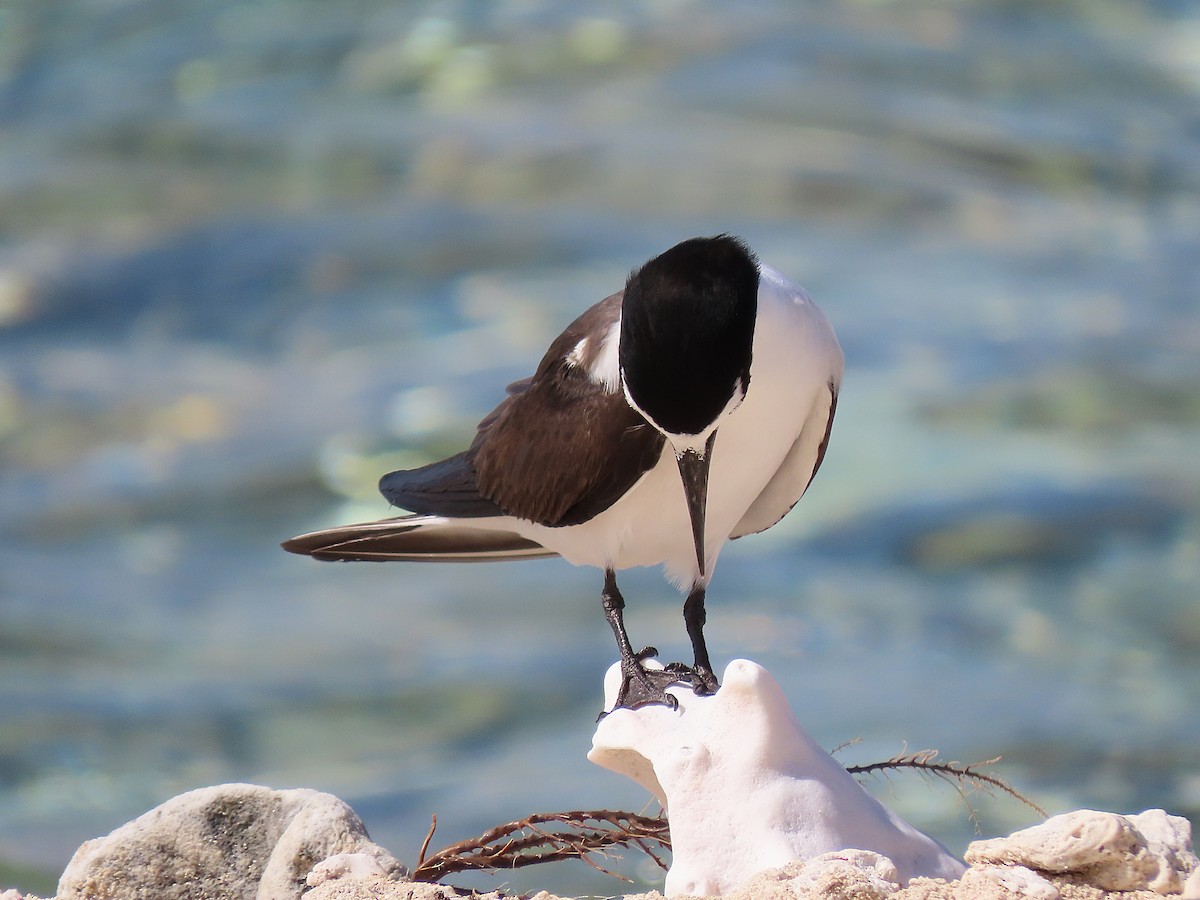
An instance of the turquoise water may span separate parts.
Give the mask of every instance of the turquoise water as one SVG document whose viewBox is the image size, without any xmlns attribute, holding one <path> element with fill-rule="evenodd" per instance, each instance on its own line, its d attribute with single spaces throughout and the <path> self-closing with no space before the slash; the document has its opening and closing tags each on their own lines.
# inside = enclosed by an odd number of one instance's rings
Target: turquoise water
<svg viewBox="0 0 1200 900">
<path fill-rule="evenodd" d="M 1129 812 L 1157 805 L 1200 821 L 1200 22 L 1186 3 L 767 2 L 735 10 L 703 0 L 610 4 L 30 0 L 0 7 L 0 859 L 58 873 L 76 846 L 187 788 L 233 780 L 331 790 L 355 805 L 377 840 L 411 863 L 434 813 L 437 847 L 536 811 L 645 805 L 641 791 L 584 761 L 613 646 L 599 609 L 600 574 L 555 561 L 489 566 L 323 565 L 283 554 L 277 541 L 312 528 L 388 513 L 372 487 L 379 473 L 460 448 L 510 380 L 529 373 L 547 343 L 578 311 L 617 288 L 630 268 L 686 236 L 731 230 L 816 296 L 839 332 L 849 364 L 829 456 L 809 495 L 778 528 L 727 547 L 709 597 L 713 659 L 754 658 L 777 675 L 811 733 L 851 764 L 928 746 L 964 763 L 1004 755 L 996 771 L 1052 813 L 1084 805 Z M 971 795 L 977 826 L 953 789 L 899 774 L 870 788 L 953 848 L 1036 820 L 1008 799 Z M 679 598 L 654 571 L 623 578 L 633 639 L 685 656 Z M 597 893 L 623 890 L 584 866 L 566 864 L 473 882 Z"/>
</svg>

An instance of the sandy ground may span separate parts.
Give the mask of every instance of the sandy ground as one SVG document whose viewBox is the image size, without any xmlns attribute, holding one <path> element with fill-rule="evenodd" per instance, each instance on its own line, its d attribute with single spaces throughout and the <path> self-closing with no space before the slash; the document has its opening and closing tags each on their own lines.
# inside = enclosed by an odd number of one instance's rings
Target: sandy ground
<svg viewBox="0 0 1200 900">
<path fill-rule="evenodd" d="M 1114 892 L 1061 879 L 1050 879 L 1056 893 L 1020 893 L 1006 889 L 994 881 L 958 882 L 916 878 L 908 887 L 885 894 L 866 892 L 858 884 L 829 885 L 820 893 L 797 893 L 784 882 L 756 881 L 736 893 L 726 896 L 723 900 L 806 900 L 817 897 L 827 900 L 872 900 L 885 897 L 889 900 L 1003 900 L 1020 897 L 1068 900 L 1163 900 L 1163 895 L 1150 891 Z M 461 897 L 476 897 L 480 900 L 505 900 L 510 896 L 498 893 L 476 894 L 461 894 L 446 886 L 387 882 L 381 878 L 335 882 L 305 893 L 305 900 L 449 900 Z M 653 892 L 624 896 L 623 900 L 666 900 L 661 893 Z M 570 900 L 543 891 L 533 896 L 530 900 Z M 671 900 L 697 900 L 690 897 L 678 897 Z"/>
</svg>

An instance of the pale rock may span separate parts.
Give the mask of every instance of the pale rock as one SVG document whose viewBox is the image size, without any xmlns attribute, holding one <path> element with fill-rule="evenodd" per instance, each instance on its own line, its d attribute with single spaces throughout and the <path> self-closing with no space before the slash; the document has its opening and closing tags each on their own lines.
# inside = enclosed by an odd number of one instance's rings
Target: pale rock
<svg viewBox="0 0 1200 900">
<path fill-rule="evenodd" d="M 22 896 L 16 889 L 10 889 L 6 890 L 0 891 L 0 900 L 23 900 Z"/>
<path fill-rule="evenodd" d="M 1011 898 L 1027 898 L 1031 900 L 1060 900 L 1060 892 L 1047 878 L 1024 866 L 984 865 L 968 869 L 963 875 L 959 883 L 965 896 L 984 896 L 1004 900 Z"/>
<path fill-rule="evenodd" d="M 371 842 L 360 819 L 341 799 L 312 790 L 274 790 L 252 785 L 230 784 L 196 790 L 176 797 L 104 837 L 86 842 L 75 854 L 59 882 L 57 900 L 96 900 L 100 898 L 154 898 L 158 900 L 198 900 L 211 897 L 280 900 L 299 897 L 312 866 L 338 853 L 358 853 L 375 859 L 381 870 L 398 877 L 404 868 L 385 850 Z"/>
<path fill-rule="evenodd" d="M 381 876 L 385 877 L 389 874 L 376 856 L 360 852 L 353 853 L 340 853 L 328 858 L 314 866 L 305 879 L 308 886 L 313 887 L 327 882 L 344 878 L 364 878 L 372 876 Z"/>
<path fill-rule="evenodd" d="M 1193 849 L 1191 823 L 1186 817 L 1169 815 L 1163 809 L 1151 809 L 1135 815 L 1127 816 L 1128 821 L 1143 835 L 1149 856 L 1158 861 L 1158 876 L 1147 885 L 1149 889 L 1162 894 L 1182 891 L 1188 875 L 1200 866 L 1200 861 Z"/>
<path fill-rule="evenodd" d="M 699 696 L 682 684 L 669 689 L 679 702 L 678 711 L 661 705 L 611 711 L 598 723 L 589 760 L 638 781 L 660 800 L 670 821 L 673 860 L 664 889 L 666 896 L 726 894 L 758 872 L 851 847 L 874 851 L 895 863 L 899 885 L 917 876 L 957 879 L 966 868 L 943 847 L 902 820 L 864 790 L 845 769 L 803 731 L 773 676 L 752 661 L 736 660 L 726 668 L 721 689 L 713 696 Z M 620 681 L 620 668 L 614 664 L 605 677 L 606 709 L 613 706 Z"/>
<path fill-rule="evenodd" d="M 891 860 L 875 852 L 851 849 L 822 854 L 806 862 L 790 883 L 798 900 L 842 900 L 884 900 L 900 890 L 898 871 Z"/>
<path fill-rule="evenodd" d="M 1194 869 L 1185 884 L 1182 893 L 1182 900 L 1200 900 L 1200 867 Z"/>
<path fill-rule="evenodd" d="M 1132 817 L 1086 809 L 1052 817 L 1043 823 L 1002 838 L 973 842 L 967 850 L 966 859 L 971 864 L 1021 865 L 1045 873 L 1078 876 L 1097 888 L 1113 891 L 1149 890 L 1162 894 L 1179 893 L 1189 873 L 1197 867 L 1197 859 L 1191 848 L 1190 823 L 1182 817 L 1170 816 L 1161 810 L 1151 810 Z"/>
</svg>

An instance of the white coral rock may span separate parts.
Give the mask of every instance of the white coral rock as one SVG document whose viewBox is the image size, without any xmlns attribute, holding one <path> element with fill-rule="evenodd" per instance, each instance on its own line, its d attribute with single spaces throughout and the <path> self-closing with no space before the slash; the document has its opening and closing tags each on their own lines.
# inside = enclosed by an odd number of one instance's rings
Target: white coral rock
<svg viewBox="0 0 1200 900">
<path fill-rule="evenodd" d="M 1029 900 L 1060 900 L 1060 892 L 1047 878 L 1024 866 L 1014 865 L 986 865 L 967 870 L 959 882 L 966 896 L 985 896 L 1003 900 L 1010 898 L 1025 898 Z"/>
<path fill-rule="evenodd" d="M 1161 894 L 1180 893 L 1187 877 L 1197 866 L 1197 856 L 1192 852 L 1190 826 L 1186 819 L 1154 810 L 1131 816 L 1088 810 L 1079 810 L 1050 818 L 1045 822 L 1005 837 L 971 843 L 965 859 L 973 865 L 991 863 L 1000 865 L 1025 866 L 1040 872 L 1079 876 L 1098 888 L 1117 891 L 1150 890 Z"/>
<path fill-rule="evenodd" d="M 849 900 L 884 900 L 900 890 L 898 871 L 891 860 L 875 852 L 850 849 L 822 854 L 807 862 L 790 883 L 798 900 L 836 900 L 843 897 Z"/>
<path fill-rule="evenodd" d="M 653 793 L 669 813 L 673 863 L 665 881 L 665 895 L 718 895 L 732 892 L 758 872 L 850 847 L 878 852 L 893 862 L 897 873 L 891 880 L 903 884 L 916 875 L 957 879 L 965 867 L 942 846 L 898 817 L 865 791 L 843 767 L 809 737 L 799 725 L 779 685 L 764 668 L 745 660 L 735 660 L 725 670 L 722 687 L 713 696 L 698 696 L 685 686 L 669 688 L 680 704 L 677 711 L 661 706 L 614 710 L 599 722 L 588 759 L 634 779 Z M 606 698 L 611 709 L 621 677 L 618 665 L 606 677 Z"/>
</svg>

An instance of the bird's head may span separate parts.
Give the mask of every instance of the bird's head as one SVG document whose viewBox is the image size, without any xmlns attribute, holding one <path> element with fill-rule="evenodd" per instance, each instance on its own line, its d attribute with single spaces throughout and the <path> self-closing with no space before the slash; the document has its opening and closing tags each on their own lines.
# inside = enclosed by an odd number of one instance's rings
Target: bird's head
<svg viewBox="0 0 1200 900">
<path fill-rule="evenodd" d="M 710 455 L 722 420 L 738 406 L 748 391 L 757 306 L 759 271 L 756 258 L 740 240 L 726 235 L 687 240 L 653 258 L 629 276 L 623 296 L 619 356 L 622 385 L 628 401 L 672 444 L 680 469 L 694 535 L 700 575 L 705 575 L 704 520 Z"/>
</svg>

